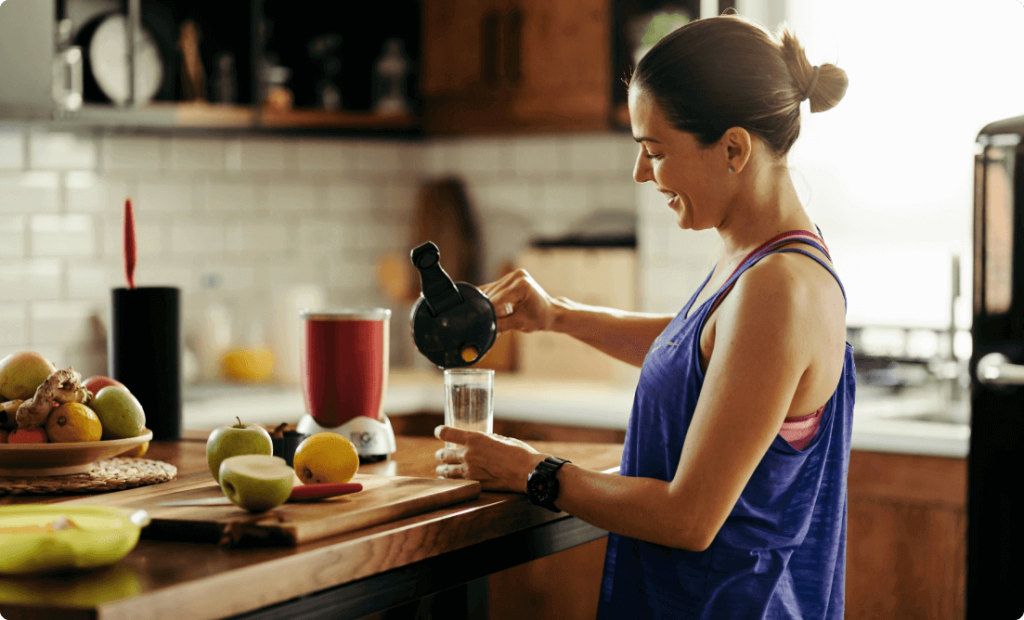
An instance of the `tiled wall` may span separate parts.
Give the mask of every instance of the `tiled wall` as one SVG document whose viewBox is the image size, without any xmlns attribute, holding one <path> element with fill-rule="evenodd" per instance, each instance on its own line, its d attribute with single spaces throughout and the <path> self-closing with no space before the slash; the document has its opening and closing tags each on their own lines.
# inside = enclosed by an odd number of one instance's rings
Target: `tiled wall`
<svg viewBox="0 0 1024 620">
<path fill-rule="evenodd" d="M 0 351 L 36 349 L 61 366 L 73 365 L 86 375 L 106 372 L 105 333 L 111 288 L 125 284 L 122 268 L 122 213 L 125 196 L 135 204 L 139 256 L 136 277 L 137 285 L 175 285 L 183 290 L 183 327 L 189 346 L 197 344 L 204 309 L 218 301 L 232 311 L 235 343 L 253 344 L 273 338 L 276 303 L 289 288 L 304 282 L 322 287 L 327 304 L 340 306 L 385 305 L 392 306 L 392 361 L 397 367 L 416 364 L 407 325 L 409 307 L 391 304 L 375 286 L 373 263 L 385 251 L 406 251 L 418 183 L 435 175 L 455 173 L 466 179 L 471 199 L 481 214 L 489 275 L 533 238 L 564 233 L 589 212 L 606 209 L 634 211 L 636 198 L 631 172 L 636 146 L 627 134 L 590 134 L 508 138 L 417 141 L 275 137 L 197 137 L 49 132 L 22 126 L 0 126 L 0 338 Z"/>
</svg>

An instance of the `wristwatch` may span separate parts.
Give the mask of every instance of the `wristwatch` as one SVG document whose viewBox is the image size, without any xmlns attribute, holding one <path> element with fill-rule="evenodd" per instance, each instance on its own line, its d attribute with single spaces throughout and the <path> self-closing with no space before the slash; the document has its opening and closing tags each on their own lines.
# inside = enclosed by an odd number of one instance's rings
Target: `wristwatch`
<svg viewBox="0 0 1024 620">
<path fill-rule="evenodd" d="M 561 511 L 553 505 L 559 494 L 559 483 L 556 476 L 559 469 L 566 463 L 570 461 L 554 457 L 548 457 L 537 465 L 534 471 L 529 474 L 527 484 L 527 496 L 534 505 L 540 506 L 556 512 Z"/>
</svg>

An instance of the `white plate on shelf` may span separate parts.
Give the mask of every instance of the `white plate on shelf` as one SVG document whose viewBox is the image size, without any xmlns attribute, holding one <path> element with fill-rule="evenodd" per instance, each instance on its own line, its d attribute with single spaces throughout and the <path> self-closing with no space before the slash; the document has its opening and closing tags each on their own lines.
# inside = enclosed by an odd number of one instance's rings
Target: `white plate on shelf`
<svg viewBox="0 0 1024 620">
<path fill-rule="evenodd" d="M 87 473 L 95 462 L 121 454 L 152 439 L 152 431 L 146 429 L 143 434 L 134 438 L 88 442 L 31 444 L 0 444 L 0 477 L 54 476 Z"/>
</svg>

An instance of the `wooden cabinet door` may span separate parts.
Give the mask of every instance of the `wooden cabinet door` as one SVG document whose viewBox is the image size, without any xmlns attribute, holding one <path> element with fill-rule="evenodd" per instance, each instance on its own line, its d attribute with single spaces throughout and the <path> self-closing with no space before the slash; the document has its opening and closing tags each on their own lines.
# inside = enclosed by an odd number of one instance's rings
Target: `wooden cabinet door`
<svg viewBox="0 0 1024 620">
<path fill-rule="evenodd" d="M 510 133 L 523 130 L 563 130 L 604 129 L 610 126 L 610 5 L 608 0 L 424 0 L 422 91 L 426 100 L 425 130 L 433 134 L 482 133 Z"/>
<path fill-rule="evenodd" d="M 571 129 L 601 129 L 608 128 L 611 102 L 611 9 L 609 0 L 517 0 L 522 16 L 520 61 L 521 76 L 510 112 L 512 122 L 526 126 Z"/>
<path fill-rule="evenodd" d="M 500 16 L 503 3 L 495 0 L 425 0 L 423 4 L 423 23 L 422 92 L 426 97 L 448 96 L 481 88 L 485 79 L 483 75 L 485 50 L 495 43 L 484 41 L 489 22 Z"/>
</svg>

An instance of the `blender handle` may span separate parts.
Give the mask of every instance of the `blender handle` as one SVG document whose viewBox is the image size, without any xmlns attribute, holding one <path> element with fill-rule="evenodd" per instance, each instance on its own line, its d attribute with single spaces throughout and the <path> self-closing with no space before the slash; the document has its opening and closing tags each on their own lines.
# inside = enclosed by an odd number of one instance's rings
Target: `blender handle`
<svg viewBox="0 0 1024 620">
<path fill-rule="evenodd" d="M 429 241 L 411 250 L 411 259 L 414 266 L 419 270 L 424 300 L 432 315 L 436 316 L 462 303 L 463 299 L 455 284 L 447 273 L 441 268 L 439 260 L 439 249 L 433 242 Z"/>
</svg>

